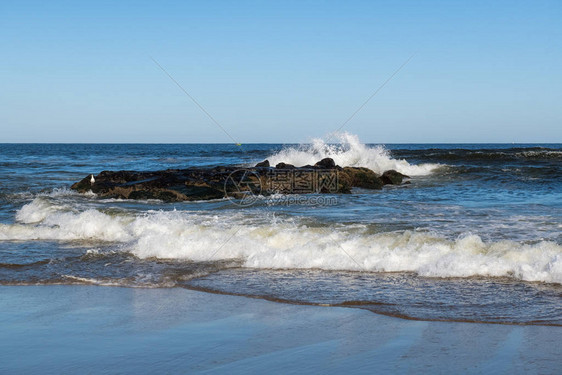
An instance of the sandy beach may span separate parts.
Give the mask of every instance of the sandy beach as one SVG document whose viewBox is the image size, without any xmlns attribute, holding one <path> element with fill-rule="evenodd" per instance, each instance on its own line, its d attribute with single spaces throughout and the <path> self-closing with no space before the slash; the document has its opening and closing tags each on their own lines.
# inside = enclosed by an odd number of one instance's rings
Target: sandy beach
<svg viewBox="0 0 562 375">
<path fill-rule="evenodd" d="M 560 328 L 556 327 L 411 321 L 383 316 L 359 309 L 289 305 L 248 298 L 203 293 L 179 288 L 155 289 L 62 285 L 60 286 L 0 286 L 0 374 L 49 374 L 72 373 L 111 374 L 116 373 L 249 373 L 340 373 L 350 371 L 357 373 L 556 373 L 561 363 Z"/>
</svg>

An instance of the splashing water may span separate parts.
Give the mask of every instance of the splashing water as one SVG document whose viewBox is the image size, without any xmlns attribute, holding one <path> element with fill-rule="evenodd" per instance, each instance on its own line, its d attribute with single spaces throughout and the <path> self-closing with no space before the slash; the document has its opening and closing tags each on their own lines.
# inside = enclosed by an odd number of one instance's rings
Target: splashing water
<svg viewBox="0 0 562 375">
<path fill-rule="evenodd" d="M 358 136 L 347 133 L 342 133 L 335 136 L 340 140 L 337 144 L 330 144 L 321 139 L 314 139 L 310 145 L 305 145 L 297 147 L 286 148 L 275 154 L 271 155 L 268 159 L 272 165 L 282 162 L 292 164 L 296 166 L 313 165 L 318 161 L 324 158 L 332 158 L 339 165 L 343 167 L 349 166 L 356 167 L 366 167 L 380 174 L 387 170 L 395 170 L 401 173 L 411 176 L 421 176 L 430 174 L 434 170 L 442 165 L 430 163 L 417 165 L 411 164 L 405 160 L 395 159 L 392 158 L 389 151 L 383 146 L 379 145 L 372 147 L 360 142 Z"/>
</svg>

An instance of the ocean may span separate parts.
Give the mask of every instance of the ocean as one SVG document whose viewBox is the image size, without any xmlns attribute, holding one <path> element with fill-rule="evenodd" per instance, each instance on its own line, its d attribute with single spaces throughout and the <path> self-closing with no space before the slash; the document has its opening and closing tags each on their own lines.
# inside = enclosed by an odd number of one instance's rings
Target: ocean
<svg viewBox="0 0 562 375">
<path fill-rule="evenodd" d="M 309 144 L 68 144 L 0 144 L 0 286 L 45 285 L 94 285 L 103 287 L 154 288 L 183 288 L 210 293 L 247 296 L 287 304 L 347 307 L 400 318 L 418 320 L 561 326 L 562 318 L 562 144 L 363 144 L 355 135 L 343 134 L 336 145 L 317 140 Z M 367 167 L 378 173 L 393 169 L 410 176 L 408 184 L 375 190 L 355 189 L 352 194 L 332 194 L 329 199 L 288 199 L 282 196 L 257 198 L 251 205 L 241 205 L 230 199 L 175 203 L 152 200 L 101 199 L 92 194 L 81 195 L 69 189 L 72 183 L 105 170 L 154 170 L 224 165 L 246 167 L 267 159 L 273 164 L 284 162 L 300 166 L 316 162 L 330 156 L 338 165 Z"/>
</svg>

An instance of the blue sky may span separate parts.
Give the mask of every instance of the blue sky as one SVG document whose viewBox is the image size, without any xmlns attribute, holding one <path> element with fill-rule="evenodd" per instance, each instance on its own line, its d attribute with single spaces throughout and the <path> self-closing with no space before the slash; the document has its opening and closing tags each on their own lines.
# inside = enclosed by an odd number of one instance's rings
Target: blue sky
<svg viewBox="0 0 562 375">
<path fill-rule="evenodd" d="M 229 138 L 200 111 L 150 60 L 150 55 L 160 62 L 213 116 L 238 142 L 304 142 L 337 129 L 413 52 L 417 53 L 408 65 L 343 128 L 359 136 L 362 141 L 378 143 L 424 142 L 562 142 L 562 1 L 516 1 L 196 1 L 134 1 L 56 2 L 4 1 L 0 3 L 1 34 L 0 85 L 0 142 L 230 142 Z"/>
</svg>

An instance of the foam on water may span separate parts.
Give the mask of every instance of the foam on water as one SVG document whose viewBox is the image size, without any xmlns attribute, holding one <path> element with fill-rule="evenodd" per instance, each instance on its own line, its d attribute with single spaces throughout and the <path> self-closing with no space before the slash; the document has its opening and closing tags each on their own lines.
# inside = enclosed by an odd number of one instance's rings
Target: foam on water
<svg viewBox="0 0 562 375">
<path fill-rule="evenodd" d="M 127 241 L 132 239 L 130 233 L 126 230 L 127 226 L 135 218 L 111 216 L 94 209 L 79 212 L 66 205 L 55 204 L 42 198 L 35 198 L 32 202 L 22 207 L 16 214 L 16 223 L 12 225 L 0 225 L 0 240 L 59 240 L 64 241 L 83 240 L 112 241 Z"/>
<path fill-rule="evenodd" d="M 71 241 L 80 240 L 121 242 L 121 248 L 141 258 L 164 258 L 197 261 L 213 261 L 229 259 L 240 259 L 245 267 L 280 269 L 311 269 L 392 272 L 404 271 L 432 277 L 506 276 L 522 280 L 562 283 L 562 247 L 554 242 L 542 241 L 530 244 L 507 241 L 484 243 L 479 236 L 468 234 L 452 240 L 433 234 L 407 231 L 370 234 L 365 227 L 309 227 L 299 222 L 277 222 L 240 213 L 231 216 L 177 211 L 151 211 L 135 216 L 114 216 L 92 209 L 80 212 L 69 211 L 62 207 L 49 205 L 37 198 L 18 212 L 18 224 L 0 224 L 0 240 L 50 240 Z"/>
<path fill-rule="evenodd" d="M 357 136 L 347 133 L 336 134 L 340 144 L 329 144 L 321 139 L 315 139 L 312 144 L 303 146 L 286 148 L 273 155 L 269 156 L 268 159 L 272 165 L 282 162 L 292 164 L 296 166 L 313 165 L 318 161 L 328 157 L 334 159 L 337 165 L 343 166 L 366 167 L 380 174 L 387 170 L 396 170 L 404 174 L 411 176 L 420 176 L 429 174 L 442 165 L 430 163 L 415 165 L 409 163 L 405 160 L 393 159 L 387 149 L 382 146 L 378 146 L 370 147 L 360 142 Z"/>
</svg>

